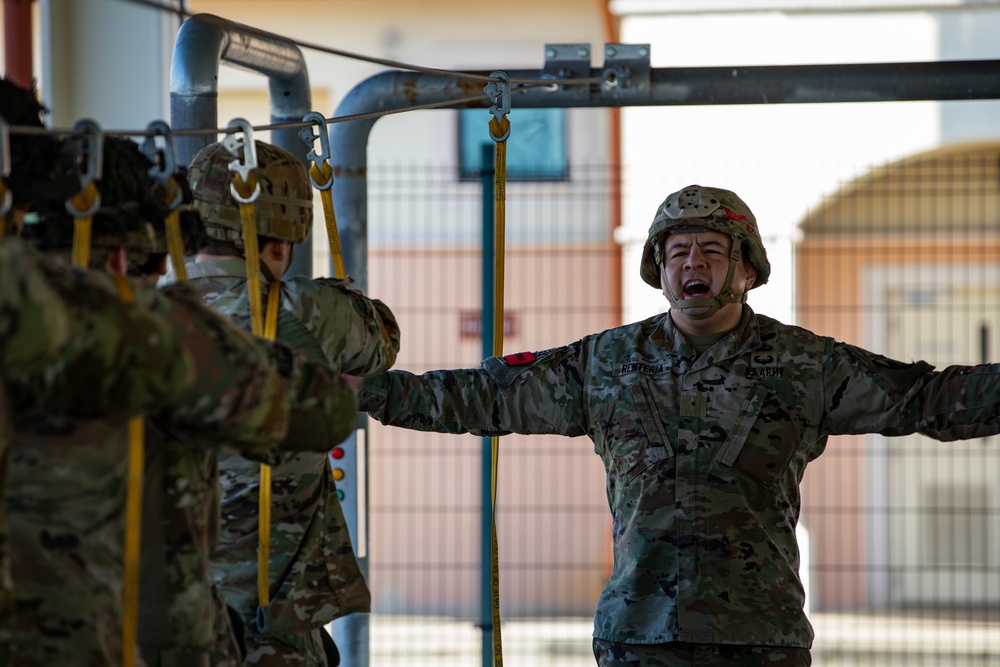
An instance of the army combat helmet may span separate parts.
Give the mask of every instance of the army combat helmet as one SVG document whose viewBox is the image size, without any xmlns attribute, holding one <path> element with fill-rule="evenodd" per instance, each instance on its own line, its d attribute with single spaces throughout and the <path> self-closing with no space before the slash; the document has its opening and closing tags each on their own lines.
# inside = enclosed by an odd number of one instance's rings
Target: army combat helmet
<svg viewBox="0 0 1000 667">
<path fill-rule="evenodd" d="M 313 200 L 311 185 L 305 168 L 295 155 L 279 147 L 255 141 L 258 168 L 253 171 L 260 183 L 260 192 L 253 204 L 256 217 L 256 227 L 259 235 L 299 244 L 305 241 L 311 229 Z M 192 160 L 188 175 L 194 198 L 193 208 L 201 215 L 209 236 L 213 239 L 233 242 L 241 252 L 244 248 L 239 203 L 234 200 L 230 187 L 234 174 L 228 166 L 236 159 L 222 143 L 218 142 L 201 149 Z M 236 144 L 240 151 L 243 147 L 243 139 Z"/>
<path fill-rule="evenodd" d="M 641 277 L 647 284 L 661 289 L 673 308 L 684 310 L 691 308 L 708 308 L 705 312 L 698 315 L 687 314 L 696 319 L 706 319 L 726 304 L 745 301 L 746 293 L 739 298 L 731 291 L 731 282 L 736 265 L 746 252 L 758 275 L 751 289 L 767 283 L 770 267 L 754 215 L 746 204 L 735 193 L 724 189 L 691 185 L 669 195 L 659 208 L 650 227 L 644 248 L 640 268 Z M 669 233 L 695 233 L 715 230 L 732 238 L 729 267 L 722 292 L 716 296 L 692 299 L 678 299 L 672 292 L 664 275 L 662 251 L 664 241 Z"/>
</svg>

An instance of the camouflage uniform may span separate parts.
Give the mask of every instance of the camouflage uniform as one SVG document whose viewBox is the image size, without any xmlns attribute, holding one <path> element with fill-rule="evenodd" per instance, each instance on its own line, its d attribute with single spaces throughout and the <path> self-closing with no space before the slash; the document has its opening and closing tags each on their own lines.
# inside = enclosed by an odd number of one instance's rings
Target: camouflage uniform
<svg viewBox="0 0 1000 667">
<path fill-rule="evenodd" d="M 418 377 L 398 370 L 365 380 L 359 398 L 361 406 L 384 424 L 420 430 L 495 436 L 509 433 L 589 435 L 606 468 L 608 499 L 613 518 L 614 569 L 597 606 L 594 636 L 616 642 L 649 644 L 675 641 L 809 647 L 814 636 L 804 613 L 795 530 L 800 504 L 799 487 L 806 464 L 822 453 L 829 435 L 859 433 L 901 435 L 916 432 L 942 440 L 988 436 L 1000 431 L 1000 366 L 952 367 L 938 373 L 925 363 L 902 364 L 754 313 L 746 305 L 740 326 L 699 357 L 666 314 L 589 336 L 573 344 L 543 352 L 487 359 L 481 369 L 430 372 Z"/>
<path fill-rule="evenodd" d="M 248 663 L 260 664 L 268 658 L 286 660 L 304 653 L 312 655 L 311 664 L 326 664 L 313 631 L 346 614 L 370 611 L 370 595 L 353 550 L 326 453 L 302 453 L 281 462 L 272 470 L 272 520 L 269 569 L 271 586 L 271 631 L 263 634 L 256 627 L 257 596 L 256 581 L 257 568 L 259 464 L 235 454 L 222 453 L 219 459 L 222 493 L 222 538 L 213 556 L 213 569 L 228 603 L 240 613 L 247 626 Z M 345 280 L 294 278 L 281 283 L 282 295 L 277 338 L 342 372 L 360 375 L 390 367 L 399 348 L 399 331 L 392 313 L 380 302 L 348 288 Z M 237 258 L 188 263 L 189 285 L 198 290 L 207 304 L 249 329 L 249 309 L 245 263 Z"/>
<path fill-rule="evenodd" d="M 94 404 L 84 420 L 51 415 L 48 400 L 38 405 L 39 383 L 29 378 L 9 385 L 16 419 L 8 494 L 11 510 L 10 532 L 16 537 L 14 557 L 17 615 L 14 641 L 18 664 L 113 664 L 120 660 L 120 613 L 125 477 L 128 447 L 125 416 L 146 413 L 165 428 L 237 448 L 263 450 L 264 456 L 287 436 L 323 452 L 348 433 L 353 419 L 353 395 L 340 378 L 281 345 L 255 339 L 204 307 L 180 286 L 163 292 L 133 285 L 137 305 L 125 309 L 109 276 L 79 271 L 61 286 L 77 311 L 73 317 L 92 322 L 70 346 L 72 351 L 104 346 L 104 337 L 125 339 L 115 363 L 128 360 L 126 377 L 108 373 L 109 365 L 71 353 L 52 377 L 46 376 L 45 396 L 87 392 L 77 399 L 83 406 Z M 106 225 L 136 226 L 135 209 L 107 198 Z M 66 223 L 50 211 L 48 222 L 36 225 L 36 238 L 56 243 L 66 239 Z M 156 329 L 120 325 L 108 312 L 144 311 Z M 98 409 L 111 395 L 120 403 L 111 411 Z M 104 391 L 109 384 L 120 387 L 115 393 Z M 124 181 L 124 170 L 115 170 L 115 177 Z"/>
<path fill-rule="evenodd" d="M 0 238 L 0 480 L 7 479 L 7 450 L 12 428 L 5 384 L 7 377 L 38 371 L 42 365 L 50 361 L 69 338 L 69 320 L 36 264 L 30 248 L 17 237 Z M 5 499 L 0 495 L 0 664 L 9 665 L 12 659 L 11 634 L 13 619 L 13 595 L 7 539 L 7 515 Z"/>
<path fill-rule="evenodd" d="M 356 400 L 353 393 L 339 377 L 327 378 L 325 367 L 306 361 L 305 353 L 293 353 L 282 344 L 257 340 L 257 344 L 282 352 L 288 359 L 281 362 L 293 368 L 291 379 L 293 413 L 290 434 L 275 450 L 260 451 L 218 438 L 196 438 L 163 424 L 161 420 L 147 420 L 147 453 L 145 470 L 141 597 L 139 635 L 143 656 L 149 667 L 237 666 L 242 663 L 223 597 L 211 580 L 210 555 L 218 540 L 220 499 L 218 467 L 218 446 L 227 445 L 255 458 L 275 462 L 285 450 L 326 452 L 352 432 L 356 416 Z M 197 237 L 205 232 L 196 211 L 182 211 L 181 224 L 186 236 L 185 249 L 194 250 L 201 246 Z M 156 243 L 154 253 L 166 252 L 162 219 L 153 220 Z M 199 302 L 197 307 L 208 322 L 218 322 L 222 317 Z M 318 379 L 331 385 L 327 391 L 307 374 L 318 374 Z M 138 265 L 149 265 L 144 258 Z M 227 330 L 233 326 L 225 319 Z"/>
<path fill-rule="evenodd" d="M 344 614 L 370 611 L 370 595 L 353 550 L 326 454 L 303 453 L 286 459 L 272 469 L 271 533 L 268 570 L 270 591 L 267 626 L 257 627 L 258 599 L 257 580 L 259 464 L 235 454 L 221 454 L 219 461 L 222 491 L 222 534 L 213 558 L 213 570 L 227 600 L 246 624 L 249 665 L 327 665 L 323 626 Z M 393 364 L 399 348 L 399 328 L 387 306 L 348 287 L 348 281 L 296 277 L 281 282 L 277 338 L 340 373 L 359 375 L 385 370 Z M 251 330 L 248 273 L 242 254 L 246 250 L 239 206 L 232 198 L 229 144 L 214 144 L 198 151 L 188 172 L 196 210 L 200 212 L 215 246 L 236 257 L 202 257 L 186 266 L 190 282 L 209 306 Z M 312 193 L 306 170 L 294 155 L 276 146 L 255 141 L 252 151 L 259 165 L 248 177 L 260 186 L 254 206 L 256 237 L 301 244 L 307 237 L 312 224 Z M 277 284 L 263 260 L 260 265 L 262 298 Z"/>
<path fill-rule="evenodd" d="M 808 664 L 813 631 L 805 614 L 795 529 L 800 509 L 799 487 L 807 464 L 823 453 L 829 435 L 872 433 L 903 435 L 917 432 L 941 440 L 981 437 L 1000 433 L 1000 365 L 954 366 L 936 372 L 925 362 L 901 363 L 763 316 L 743 304 L 739 324 L 700 353 L 676 327 L 669 313 L 587 336 L 572 344 L 540 352 L 488 358 L 479 369 L 433 371 L 418 376 L 398 370 L 365 379 L 358 397 L 361 407 L 383 423 L 418 430 L 496 436 L 512 433 L 588 436 L 605 465 L 607 498 L 612 515 L 613 571 L 596 607 L 595 652 L 602 665 L 660 665 L 693 664 L 668 657 L 684 643 L 774 648 L 775 664 Z M 699 220 L 683 215 L 685 229 L 732 227 L 734 241 L 759 245 L 750 255 L 766 280 L 768 268 L 752 218 L 731 200 L 718 213 Z M 649 236 L 656 243 L 674 224 L 671 217 L 656 220 Z M 643 277 L 658 284 L 656 266 L 644 262 Z M 730 295 L 728 303 L 739 303 L 741 295 Z"/>
</svg>

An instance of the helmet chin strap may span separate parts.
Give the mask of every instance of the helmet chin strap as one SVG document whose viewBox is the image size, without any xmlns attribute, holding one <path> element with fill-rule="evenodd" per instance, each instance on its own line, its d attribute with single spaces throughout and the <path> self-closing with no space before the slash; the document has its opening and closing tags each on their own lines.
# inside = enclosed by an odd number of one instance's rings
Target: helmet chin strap
<svg viewBox="0 0 1000 667">
<path fill-rule="evenodd" d="M 740 247 L 734 237 L 730 254 L 728 270 L 724 281 L 725 289 L 716 296 L 690 299 L 680 299 L 672 293 L 667 275 L 664 262 L 660 262 L 660 280 L 663 293 L 673 309 L 679 309 L 688 317 L 695 320 L 701 320 L 709 318 L 724 306 L 733 303 L 742 303 L 746 301 L 747 295 L 745 291 L 738 297 L 733 293 L 731 285 L 736 263 L 741 260 Z M 690 309 L 701 309 L 702 307 L 708 309 L 701 313 L 693 313 L 687 311 Z"/>
</svg>

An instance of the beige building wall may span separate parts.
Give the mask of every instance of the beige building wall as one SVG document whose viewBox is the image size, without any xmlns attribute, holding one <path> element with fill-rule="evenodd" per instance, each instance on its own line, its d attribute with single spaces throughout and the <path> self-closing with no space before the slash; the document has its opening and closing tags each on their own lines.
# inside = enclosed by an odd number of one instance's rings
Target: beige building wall
<svg viewBox="0 0 1000 667">
<path fill-rule="evenodd" d="M 377 612 L 474 613 L 479 596 L 480 506 L 482 439 L 471 435 L 428 434 L 371 424 L 371 583 Z M 605 502 L 603 465 L 587 438 L 511 435 L 500 438 L 497 512 L 503 615 L 590 615 L 610 570 L 610 515 Z M 478 248 L 372 249 L 370 260 L 370 287 L 393 309 L 402 327 L 403 343 L 397 366 L 418 373 L 430 369 L 477 367 L 483 355 L 479 338 L 469 332 L 470 316 L 479 316 L 481 259 Z M 571 247 L 520 247 L 507 249 L 505 307 L 508 323 L 503 352 L 535 351 L 576 340 L 586 334 L 617 324 L 618 312 L 592 296 L 604 294 L 609 262 L 608 249 L 588 245 Z"/>
<path fill-rule="evenodd" d="M 802 223 L 805 238 L 796 246 L 797 323 L 817 333 L 890 355 L 871 335 L 874 320 L 887 317 L 884 307 L 871 300 L 870 276 L 910 266 L 911 289 L 922 283 L 917 271 L 929 272 L 929 267 L 961 267 L 994 266 L 1000 258 L 1000 189 L 997 185 L 1000 144 L 991 142 L 947 147 L 907 158 L 872 172 L 848 185 L 815 208 Z M 811 533 L 813 609 L 862 609 L 904 595 L 880 591 L 879 548 L 870 542 L 885 540 L 890 551 L 901 547 L 873 528 L 873 516 L 894 510 L 874 496 L 886 482 L 871 466 L 871 440 L 856 436 L 831 437 L 825 453 L 809 467 L 803 484 L 803 519 Z M 957 358 L 950 363 L 967 363 Z M 967 463 L 975 468 L 975 458 Z"/>
</svg>

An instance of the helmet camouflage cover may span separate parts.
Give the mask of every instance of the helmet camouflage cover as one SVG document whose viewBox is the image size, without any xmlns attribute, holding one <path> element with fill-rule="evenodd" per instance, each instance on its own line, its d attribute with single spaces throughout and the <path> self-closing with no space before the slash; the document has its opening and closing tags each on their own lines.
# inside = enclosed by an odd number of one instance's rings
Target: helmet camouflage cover
<svg viewBox="0 0 1000 667">
<path fill-rule="evenodd" d="M 662 244 L 668 234 L 703 231 L 716 231 L 731 237 L 734 244 L 747 245 L 749 258 L 757 273 L 753 288 L 767 283 L 770 267 L 754 215 L 746 204 L 735 193 L 724 189 L 690 185 L 668 196 L 658 209 L 644 245 L 640 269 L 642 279 L 651 286 L 661 289 L 660 271 Z"/>
<path fill-rule="evenodd" d="M 252 171 L 260 183 L 260 192 L 253 204 L 258 235 L 298 243 L 304 242 L 310 233 L 312 221 L 312 188 L 306 169 L 294 154 L 277 146 L 255 141 L 258 167 Z M 196 154 L 190 165 L 188 176 L 194 198 L 193 208 L 199 212 L 211 239 L 232 241 L 242 250 L 242 226 L 239 204 L 233 197 L 230 188 L 235 173 L 228 166 L 236 159 L 220 141 L 202 149 Z M 237 144 L 242 150 L 242 139 Z"/>
</svg>

